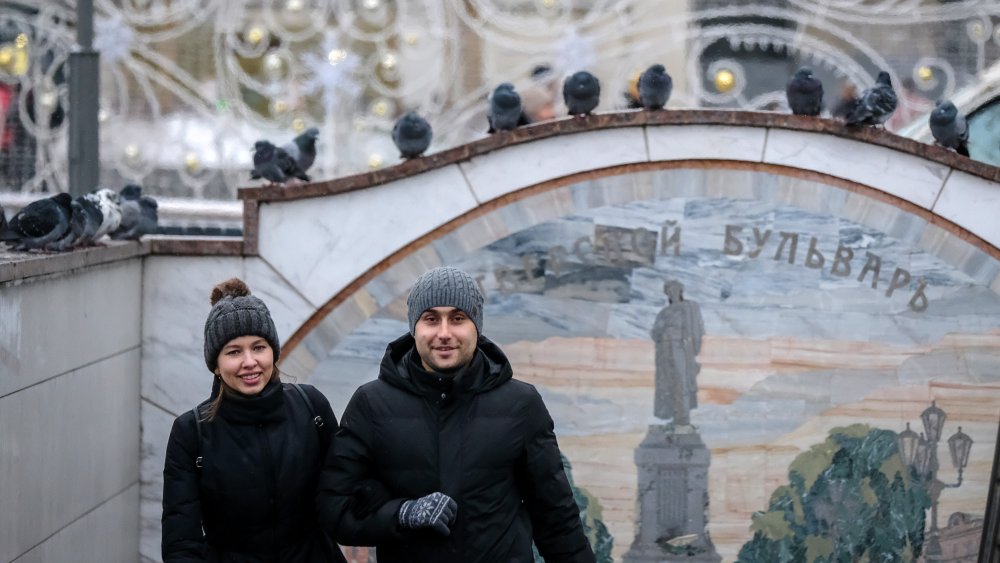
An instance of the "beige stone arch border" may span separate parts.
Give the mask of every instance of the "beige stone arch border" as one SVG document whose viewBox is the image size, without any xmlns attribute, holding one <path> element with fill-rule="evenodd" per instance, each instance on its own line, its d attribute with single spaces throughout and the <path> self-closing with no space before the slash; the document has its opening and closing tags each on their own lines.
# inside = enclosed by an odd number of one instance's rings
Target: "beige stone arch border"
<svg viewBox="0 0 1000 563">
<path fill-rule="evenodd" d="M 354 279 L 319 307 L 291 336 L 283 346 L 283 354 L 286 358 L 295 356 L 295 350 L 310 333 L 339 306 L 381 274 L 432 243 L 476 219 L 514 203 L 543 193 L 586 181 L 641 172 L 687 169 L 716 170 L 723 169 L 770 173 L 819 183 L 851 192 L 894 206 L 935 226 L 1000 262 L 1000 248 L 953 221 L 917 204 L 874 187 L 812 170 L 774 164 L 733 160 L 691 159 L 634 163 L 581 172 L 551 179 L 516 190 L 491 200 L 443 224 L 400 248 Z"/>
</svg>

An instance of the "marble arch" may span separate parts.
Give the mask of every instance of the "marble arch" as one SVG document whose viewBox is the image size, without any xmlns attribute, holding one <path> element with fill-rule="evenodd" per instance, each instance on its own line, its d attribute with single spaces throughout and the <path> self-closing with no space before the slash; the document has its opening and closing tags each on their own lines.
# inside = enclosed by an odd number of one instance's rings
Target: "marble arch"
<svg viewBox="0 0 1000 563">
<path fill-rule="evenodd" d="M 994 220 L 1000 210 L 1000 169 L 959 157 L 948 151 L 874 129 L 848 130 L 836 122 L 769 113 L 691 110 L 658 113 L 628 112 L 541 124 L 514 132 L 506 138 L 496 136 L 376 172 L 293 188 L 255 188 L 240 190 L 245 203 L 246 234 L 242 253 L 260 256 L 315 309 L 292 315 L 305 320 L 286 343 L 285 365 L 314 365 L 311 351 L 324 349 L 386 302 L 388 295 L 373 295 L 363 287 L 374 281 L 398 297 L 419 270 L 461 256 L 452 251 L 442 254 L 436 247 L 459 244 L 468 252 L 511 233 L 512 224 L 524 229 L 544 220 L 574 213 L 602 200 L 567 197 L 568 192 L 592 189 L 608 179 L 682 171 L 749 171 L 833 188 L 852 201 L 842 208 L 848 216 L 860 213 L 879 203 L 921 223 L 934 232 L 932 254 L 956 245 L 963 250 L 947 259 L 959 269 L 979 268 L 1000 258 L 1000 224 Z M 670 191 L 644 190 L 632 186 L 606 201 L 671 197 Z M 713 197 L 757 197 L 743 186 L 715 187 Z M 996 288 L 992 270 L 975 272 L 979 279 Z M 509 226 L 498 218 L 518 215 Z M 550 205 L 523 204 L 549 199 Z M 293 246 L 298 250 L 294 257 L 284 251 Z M 685 194 L 684 188 L 675 186 L 673 194 Z M 307 342 L 323 334 L 325 342 Z M 793 189 L 782 197 L 796 199 Z M 445 242 L 466 236 L 463 243 Z"/>
<path fill-rule="evenodd" d="M 706 326 L 698 407 L 691 416 L 712 455 L 708 470 L 709 528 L 720 557 L 731 561 L 749 536 L 750 515 L 766 507 L 771 489 L 786 478 L 792 462 L 835 428 L 861 424 L 900 431 L 935 399 L 949 412 L 947 434 L 960 425 L 976 442 L 964 485 L 942 496 L 940 525 L 952 514 L 983 515 L 1000 399 L 1000 227 L 999 169 L 878 130 L 848 131 L 835 122 L 764 113 L 674 111 L 617 113 L 541 124 L 367 174 L 286 189 L 260 188 L 241 191 L 246 211 L 244 249 L 246 269 L 294 290 L 296 297 L 275 304 L 293 333 L 283 349 L 282 371 L 320 386 L 340 413 L 355 387 L 375 375 L 381 346 L 404 329 L 404 299 L 410 283 L 422 271 L 438 264 L 457 264 L 482 277 L 488 296 L 485 332 L 504 346 L 522 377 L 543 389 L 578 483 L 601 503 L 618 559 L 626 554 L 637 523 L 634 453 L 651 413 L 652 362 L 648 323 L 663 304 L 662 279 L 668 274 L 685 282 L 685 295 L 700 303 Z M 611 277 L 540 289 L 526 272 L 537 265 L 549 278 L 551 264 L 517 265 L 524 256 L 552 256 L 557 245 L 569 250 L 582 233 L 592 247 L 602 230 L 624 229 L 656 240 L 652 255 L 636 248 L 621 263 L 600 263 Z M 839 278 L 830 267 L 842 241 L 856 250 L 853 274 Z M 908 306 L 918 274 L 929 280 L 926 312 Z M 914 281 L 894 294 L 886 289 L 897 268 L 913 272 Z M 753 258 L 754 227 L 774 232 L 763 254 Z M 741 227 L 742 249 L 734 254 L 725 250 L 727 226 Z M 797 259 L 778 243 L 781 234 L 799 233 Z M 522 268 L 526 283 L 504 283 L 499 268 Z M 805 254 L 814 239 L 827 264 L 810 267 Z M 974 533 L 947 540 L 966 550 L 979 547 Z M 881 275 L 866 271 L 865 253 L 880 257 Z M 672 228 L 681 227 L 680 242 L 670 247 Z"/>
</svg>

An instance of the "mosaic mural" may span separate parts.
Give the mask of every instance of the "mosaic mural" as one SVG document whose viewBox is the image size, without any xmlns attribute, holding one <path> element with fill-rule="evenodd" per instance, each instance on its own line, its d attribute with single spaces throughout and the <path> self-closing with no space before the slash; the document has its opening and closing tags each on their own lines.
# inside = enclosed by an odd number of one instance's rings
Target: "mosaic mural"
<svg viewBox="0 0 1000 563">
<path fill-rule="evenodd" d="M 574 481 L 613 561 L 836 561 L 846 553 L 871 560 L 911 560 L 932 548 L 957 561 L 976 560 L 1000 411 L 1000 296 L 993 290 L 1000 266 L 987 254 L 917 216 L 860 194 L 806 180 L 739 170 L 673 170 L 595 180 L 539 193 L 487 214 L 446 235 L 375 278 L 353 298 L 369 304 L 364 313 L 349 299 L 306 336 L 283 369 L 320 387 L 340 413 L 356 386 L 374 377 L 386 343 L 406 331 L 405 289 L 416 273 L 437 263 L 455 264 L 476 276 L 487 296 L 484 333 L 503 347 L 515 366 L 515 376 L 536 385 L 546 400 Z"/>
</svg>

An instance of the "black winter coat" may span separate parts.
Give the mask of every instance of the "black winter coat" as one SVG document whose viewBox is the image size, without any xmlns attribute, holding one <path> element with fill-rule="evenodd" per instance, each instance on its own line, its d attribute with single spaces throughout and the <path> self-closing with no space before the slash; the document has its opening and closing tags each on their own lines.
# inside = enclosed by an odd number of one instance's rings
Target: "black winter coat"
<svg viewBox="0 0 1000 563">
<path fill-rule="evenodd" d="M 175 419 L 169 438 L 164 469 L 162 528 L 162 556 L 165 563 L 195 562 L 244 563 L 345 563 L 344 557 L 317 525 L 315 498 L 318 476 L 337 424 L 327 399 L 311 385 L 303 385 L 316 415 L 322 417 L 324 428 L 317 429 L 303 396 L 289 384 L 281 384 L 275 377 L 257 397 L 226 395 L 214 420 L 201 422 L 201 441 L 191 410 Z M 202 456 L 202 468 L 196 467 L 196 457 Z"/>
<path fill-rule="evenodd" d="M 512 379 L 512 368 L 500 348 L 481 336 L 476 357 L 452 388 L 426 385 L 427 372 L 420 373 L 413 337 L 408 334 L 388 345 L 377 380 L 359 387 L 347 407 L 320 481 L 319 504 L 321 525 L 344 545 L 376 545 L 379 563 L 533 563 L 532 539 L 548 563 L 594 563 L 594 556 L 582 529 L 580 517 L 562 464 L 551 417 L 534 386 Z M 449 536 L 442 536 L 430 529 L 404 530 L 398 526 L 397 513 L 402 501 L 440 491 L 457 501 L 457 514 Z M 360 485 L 371 478 L 383 484 L 391 500 L 371 515 L 358 519 L 349 508 Z"/>
</svg>

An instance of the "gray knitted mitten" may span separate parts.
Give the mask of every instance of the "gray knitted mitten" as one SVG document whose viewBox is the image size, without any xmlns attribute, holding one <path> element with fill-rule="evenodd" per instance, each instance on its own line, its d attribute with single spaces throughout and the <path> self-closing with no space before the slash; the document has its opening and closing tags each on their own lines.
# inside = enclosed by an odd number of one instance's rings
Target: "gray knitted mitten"
<svg viewBox="0 0 1000 563">
<path fill-rule="evenodd" d="M 446 536 L 450 534 L 449 524 L 454 521 L 457 511 L 457 503 L 450 497 L 440 492 L 435 492 L 417 499 L 404 501 L 400 508 L 398 518 L 400 524 L 403 528 L 416 529 L 429 527 L 441 534 Z"/>
</svg>

